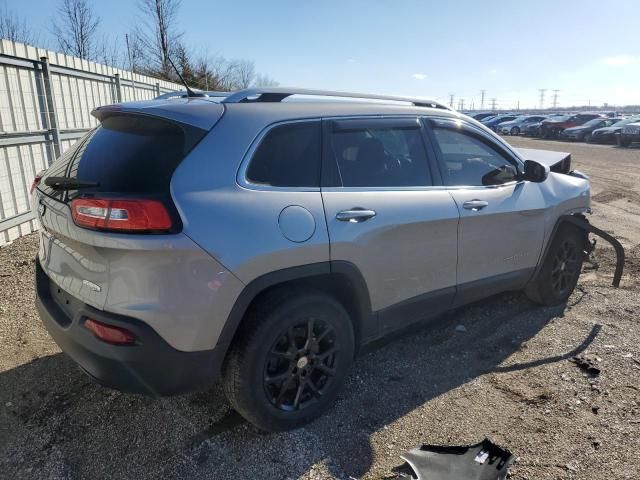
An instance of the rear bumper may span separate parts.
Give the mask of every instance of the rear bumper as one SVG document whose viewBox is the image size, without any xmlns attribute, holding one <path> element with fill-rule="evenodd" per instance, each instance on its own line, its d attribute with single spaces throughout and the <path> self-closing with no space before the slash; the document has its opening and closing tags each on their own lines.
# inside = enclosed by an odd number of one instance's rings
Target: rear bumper
<svg viewBox="0 0 640 480">
<path fill-rule="evenodd" d="M 51 288 L 51 281 L 36 259 L 36 306 L 41 319 L 49 333 L 61 349 L 77 363 L 83 371 L 103 385 L 123 391 L 161 396 L 188 392 L 209 386 L 219 378 L 220 367 L 225 353 L 220 347 L 205 351 L 185 352 L 174 349 L 155 332 L 150 326 L 139 320 L 98 310 L 75 299 L 56 287 Z M 128 346 L 111 345 L 100 340 L 84 327 L 83 323 L 88 317 L 103 323 L 125 328 L 137 337 L 137 344 Z M 62 294 L 62 302 L 70 301 L 64 309 L 59 305 L 60 299 L 54 299 L 53 294 Z"/>
</svg>

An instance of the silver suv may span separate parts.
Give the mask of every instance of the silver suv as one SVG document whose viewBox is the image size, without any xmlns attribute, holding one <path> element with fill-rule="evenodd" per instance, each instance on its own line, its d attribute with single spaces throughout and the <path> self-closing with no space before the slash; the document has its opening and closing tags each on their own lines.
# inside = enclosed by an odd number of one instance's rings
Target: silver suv
<svg viewBox="0 0 640 480">
<path fill-rule="evenodd" d="M 564 303 L 575 287 L 588 243 L 580 215 L 590 209 L 590 185 L 585 175 L 571 171 L 569 154 L 515 149 L 479 123 L 434 101 L 305 90 L 249 89 L 221 97 L 177 98 L 104 106 L 92 112 L 101 123 L 58 158 L 34 185 L 32 204 L 41 224 L 36 273 L 37 305 L 42 320 L 58 345 L 98 382 L 126 391 L 165 395 L 206 387 L 220 378 L 231 405 L 247 419 L 264 430 L 291 429 L 315 418 L 333 403 L 360 346 L 406 325 L 503 291 L 525 289 L 530 298 L 542 304 Z"/>
</svg>

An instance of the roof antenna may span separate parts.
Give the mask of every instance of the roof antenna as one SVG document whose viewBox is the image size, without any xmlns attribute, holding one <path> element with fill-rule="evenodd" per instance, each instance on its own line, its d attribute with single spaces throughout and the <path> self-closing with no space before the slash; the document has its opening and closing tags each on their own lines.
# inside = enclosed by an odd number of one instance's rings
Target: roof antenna
<svg viewBox="0 0 640 480">
<path fill-rule="evenodd" d="M 195 92 L 189 87 L 184 79 L 181 75 L 169 56 L 167 56 L 167 59 L 173 68 L 175 72 L 179 78 L 181 82 L 185 87 L 187 92 L 187 97 L 191 98 L 192 97 L 206 97 L 208 96 L 204 93 L 200 92 Z"/>
</svg>

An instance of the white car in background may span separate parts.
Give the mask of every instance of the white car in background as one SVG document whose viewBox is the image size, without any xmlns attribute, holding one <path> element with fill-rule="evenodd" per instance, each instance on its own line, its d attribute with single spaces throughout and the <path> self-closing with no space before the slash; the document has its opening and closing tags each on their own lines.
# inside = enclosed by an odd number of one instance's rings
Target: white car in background
<svg viewBox="0 0 640 480">
<path fill-rule="evenodd" d="M 540 122 L 549 117 L 542 115 L 523 115 L 513 120 L 501 123 L 497 127 L 497 132 L 503 134 L 518 135 L 528 127 L 529 125 Z"/>
</svg>

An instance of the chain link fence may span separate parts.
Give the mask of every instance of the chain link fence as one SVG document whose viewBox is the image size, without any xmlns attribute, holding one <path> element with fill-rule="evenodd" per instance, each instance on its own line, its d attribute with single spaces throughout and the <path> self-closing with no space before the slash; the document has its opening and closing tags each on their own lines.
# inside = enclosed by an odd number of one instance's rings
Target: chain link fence
<svg viewBox="0 0 640 480">
<path fill-rule="evenodd" d="M 59 53 L 0 39 L 0 246 L 35 230 L 36 226 L 30 207 L 30 186 L 36 173 L 46 168 L 58 156 L 86 132 L 97 125 L 97 120 L 90 115 L 91 110 L 101 105 L 126 101 L 147 100 L 166 92 L 182 89 L 180 85 L 91 62 Z"/>
</svg>

